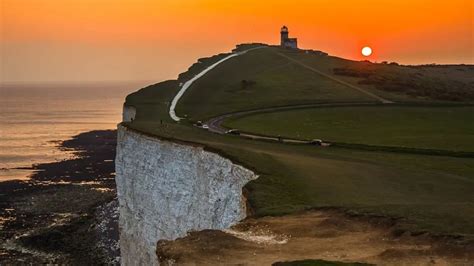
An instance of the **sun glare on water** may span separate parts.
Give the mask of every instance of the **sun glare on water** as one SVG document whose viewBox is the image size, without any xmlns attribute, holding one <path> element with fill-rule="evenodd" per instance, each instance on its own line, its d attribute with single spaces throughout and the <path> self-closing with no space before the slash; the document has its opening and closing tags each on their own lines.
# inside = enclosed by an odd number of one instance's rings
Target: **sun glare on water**
<svg viewBox="0 0 474 266">
<path fill-rule="evenodd" d="M 362 55 L 367 57 L 371 55 L 372 53 L 372 48 L 371 48 L 367 46 L 363 48 L 362 51 Z"/>
</svg>

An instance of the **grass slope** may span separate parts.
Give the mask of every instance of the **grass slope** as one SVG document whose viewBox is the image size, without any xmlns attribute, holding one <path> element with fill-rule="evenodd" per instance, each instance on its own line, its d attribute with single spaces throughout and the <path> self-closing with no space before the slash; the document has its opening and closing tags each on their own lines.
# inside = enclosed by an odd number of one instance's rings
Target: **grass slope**
<svg viewBox="0 0 474 266">
<path fill-rule="evenodd" d="M 149 86 L 127 96 L 125 105 L 135 107 L 137 112 L 136 121 L 149 121 L 160 122 L 160 120 L 167 121 L 172 121 L 169 115 L 169 108 L 172 99 L 179 89 L 177 81 L 166 81 L 164 82 Z"/>
<path fill-rule="evenodd" d="M 374 100 L 360 92 L 321 76 L 275 53 L 282 49 L 271 47 L 259 49 L 229 60 L 220 65 L 197 81 L 191 86 L 177 106 L 177 114 L 187 114 L 192 120 L 200 120 L 221 114 L 235 111 L 277 106 L 321 102 L 372 101 Z"/>
<path fill-rule="evenodd" d="M 468 66 L 446 66 L 442 67 L 424 66 L 414 67 L 353 61 L 317 53 L 289 50 L 276 47 L 267 47 L 263 49 L 255 50 L 225 62 L 197 81 L 193 85 L 183 97 L 177 107 L 177 114 L 185 115 L 194 120 L 201 120 L 222 114 L 236 111 L 278 106 L 323 102 L 364 102 L 377 100 L 361 92 L 323 76 L 291 60 L 291 58 L 332 78 L 342 81 L 389 100 L 400 102 L 427 101 L 435 100 L 442 101 L 474 101 L 474 67 Z M 218 61 L 223 55 L 205 59 L 210 62 Z M 187 72 L 193 74 L 199 67 L 198 63 Z M 187 78 L 193 75 L 184 74 Z M 241 50 L 248 49 L 241 46 Z"/>
</svg>

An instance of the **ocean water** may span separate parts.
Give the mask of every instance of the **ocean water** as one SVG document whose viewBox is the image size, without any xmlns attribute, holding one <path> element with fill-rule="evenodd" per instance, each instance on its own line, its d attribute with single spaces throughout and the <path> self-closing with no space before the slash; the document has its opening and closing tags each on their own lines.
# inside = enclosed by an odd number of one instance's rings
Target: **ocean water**
<svg viewBox="0 0 474 266">
<path fill-rule="evenodd" d="M 70 152 L 58 150 L 58 143 L 80 133 L 93 130 L 114 129 L 121 120 L 122 106 L 126 95 L 148 84 L 144 82 L 112 84 L 114 83 L 56 85 L 0 85 L 0 181 L 15 179 L 27 179 L 33 172 L 23 168 L 28 168 L 35 164 L 55 161 L 65 159 L 72 156 Z"/>
</svg>

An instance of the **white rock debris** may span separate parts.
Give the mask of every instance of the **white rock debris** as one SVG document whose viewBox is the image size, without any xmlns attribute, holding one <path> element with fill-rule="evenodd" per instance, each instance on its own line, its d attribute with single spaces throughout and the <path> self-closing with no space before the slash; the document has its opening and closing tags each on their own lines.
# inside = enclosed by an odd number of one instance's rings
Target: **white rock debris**
<svg viewBox="0 0 474 266">
<path fill-rule="evenodd" d="M 96 211 L 96 218 L 97 220 L 95 226 L 98 235 L 97 248 L 101 250 L 105 257 L 103 258 L 107 265 L 120 265 L 120 252 L 118 232 L 118 219 L 119 215 L 118 200 L 114 199 L 109 202 L 99 206 Z"/>
<path fill-rule="evenodd" d="M 225 229 L 235 224 L 246 217 L 246 209 L 245 200 L 242 195 L 242 188 L 249 181 L 258 178 L 253 172 L 215 153 L 205 151 L 202 147 L 180 144 L 147 136 L 128 129 L 119 125 L 116 164 L 116 179 L 120 213 L 119 222 L 121 259 L 122 265 L 157 265 L 156 247 L 157 241 L 162 239 L 171 240 L 186 236 L 187 232 L 208 229 Z"/>
<path fill-rule="evenodd" d="M 238 238 L 249 242 L 253 242 L 258 244 L 271 245 L 282 245 L 288 243 L 290 237 L 286 235 L 280 234 L 276 234 L 270 231 L 265 231 L 261 230 L 256 232 L 254 231 L 240 231 L 232 229 L 226 229 L 222 231 L 224 232 Z"/>
</svg>

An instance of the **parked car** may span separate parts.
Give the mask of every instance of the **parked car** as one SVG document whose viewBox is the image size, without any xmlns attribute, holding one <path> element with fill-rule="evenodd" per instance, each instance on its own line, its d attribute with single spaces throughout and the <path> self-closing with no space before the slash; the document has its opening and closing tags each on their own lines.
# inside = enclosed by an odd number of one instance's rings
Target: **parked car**
<svg viewBox="0 0 474 266">
<path fill-rule="evenodd" d="M 197 121 L 195 125 L 196 126 L 198 127 L 202 127 L 203 125 L 202 121 Z"/>
<path fill-rule="evenodd" d="M 209 126 L 205 124 L 203 124 L 202 127 L 204 129 L 209 129 Z"/>
<path fill-rule="evenodd" d="M 236 135 L 240 135 L 240 131 L 236 129 L 232 129 L 228 130 L 224 133 L 229 134 Z"/>
<path fill-rule="evenodd" d="M 321 146 L 323 142 L 321 139 L 314 139 L 310 141 L 310 144 L 314 145 Z"/>
</svg>

